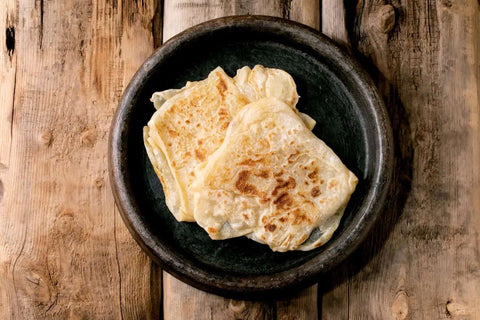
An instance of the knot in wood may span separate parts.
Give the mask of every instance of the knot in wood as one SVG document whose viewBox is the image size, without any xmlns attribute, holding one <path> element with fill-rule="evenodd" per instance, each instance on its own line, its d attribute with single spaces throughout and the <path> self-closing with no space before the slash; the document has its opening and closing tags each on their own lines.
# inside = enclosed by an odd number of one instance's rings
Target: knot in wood
<svg viewBox="0 0 480 320">
<path fill-rule="evenodd" d="M 244 312 L 246 310 L 246 306 L 245 301 L 230 300 L 229 303 L 229 307 L 232 311 L 232 312 L 236 314 L 240 314 Z"/>
<path fill-rule="evenodd" d="M 101 189 L 104 185 L 104 181 L 103 177 L 97 177 L 94 181 L 95 186 L 99 189 Z"/>
<path fill-rule="evenodd" d="M 392 5 L 382 5 L 375 11 L 372 17 L 372 26 L 377 30 L 386 34 L 390 32 L 394 28 L 396 19 L 395 10 Z"/>
<path fill-rule="evenodd" d="M 397 293 L 392 304 L 391 310 L 393 318 L 397 320 L 402 320 L 407 319 L 407 317 L 409 312 L 408 299 L 409 301 L 408 296 L 406 292 L 402 290 L 401 290 L 397 292 Z"/>
<path fill-rule="evenodd" d="M 39 139 L 41 144 L 47 147 L 50 146 L 53 140 L 53 135 L 51 131 L 44 131 L 46 132 L 41 133 Z"/>
<path fill-rule="evenodd" d="M 88 147 L 93 147 L 96 141 L 97 137 L 97 135 L 94 129 L 88 129 L 84 131 L 81 136 L 81 140 L 82 144 Z"/>
</svg>

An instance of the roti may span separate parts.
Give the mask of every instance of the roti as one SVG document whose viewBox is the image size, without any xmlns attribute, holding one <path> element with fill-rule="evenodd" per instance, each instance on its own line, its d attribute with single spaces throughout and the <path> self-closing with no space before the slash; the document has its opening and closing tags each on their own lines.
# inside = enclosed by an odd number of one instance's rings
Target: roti
<svg viewBox="0 0 480 320">
<path fill-rule="evenodd" d="M 252 69 L 246 66 L 238 70 L 236 75 L 233 79 L 235 83 L 242 93 L 246 95 L 247 98 L 251 103 L 266 97 L 276 98 L 284 102 L 290 106 L 295 107 L 299 99 L 299 97 L 294 80 L 291 75 L 283 70 L 274 68 L 266 68 L 260 65 L 257 65 Z M 305 124 L 310 130 L 314 128 L 316 121 L 304 113 L 300 113 L 296 108 L 294 109 L 299 115 Z"/>
<path fill-rule="evenodd" d="M 330 239 L 342 216 L 348 201 L 356 186 L 358 179 L 341 161 L 329 147 L 309 130 L 296 112 L 287 104 L 276 98 L 263 98 L 244 107 L 230 123 L 223 144 L 203 163 L 196 168 L 195 174 L 197 178 L 191 186 L 194 199 L 194 218 L 199 225 L 204 228 L 212 239 L 225 239 L 242 236 L 247 236 L 256 241 L 269 245 L 272 250 L 282 252 L 290 250 L 310 250 L 321 245 Z"/>
<path fill-rule="evenodd" d="M 254 99 L 270 95 L 283 99 L 293 109 L 298 113 L 295 107 L 298 97 L 295 84 L 288 73 L 277 69 L 272 69 L 256 66 L 252 71 L 248 67 L 240 69 L 235 80 L 230 77 L 219 67 L 212 71 L 205 80 L 194 82 L 187 82 L 186 86 L 180 89 L 171 89 L 160 92 L 154 93 L 151 100 L 157 110 L 144 129 L 144 142 L 148 156 L 163 187 L 167 206 L 178 221 L 195 221 L 193 214 L 193 196 L 189 190 L 196 178 L 195 167 L 207 160 L 210 155 L 218 149 L 223 142 L 229 124 L 233 117 L 246 105 Z M 306 115 L 302 115 L 309 128 L 313 128 L 315 121 Z M 238 74 L 254 74 L 254 77 L 243 77 L 249 81 L 239 80 Z M 258 78 L 262 76 L 267 80 L 262 83 Z M 246 94 L 246 92 L 256 91 L 256 95 Z M 249 78 L 256 79 L 253 83 Z"/>
</svg>

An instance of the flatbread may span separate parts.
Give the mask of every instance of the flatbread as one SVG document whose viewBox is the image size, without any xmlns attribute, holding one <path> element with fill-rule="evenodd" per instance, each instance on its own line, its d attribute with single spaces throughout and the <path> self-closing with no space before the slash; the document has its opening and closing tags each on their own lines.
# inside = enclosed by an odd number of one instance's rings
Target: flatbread
<svg viewBox="0 0 480 320">
<path fill-rule="evenodd" d="M 269 245 L 272 250 L 281 252 L 289 250 L 310 250 L 328 241 L 337 227 L 347 203 L 358 181 L 329 147 L 309 130 L 298 115 L 290 106 L 275 98 L 264 98 L 245 106 L 229 125 L 223 144 L 210 156 L 208 161 L 198 166 L 195 173 L 197 177 L 191 188 L 194 198 L 194 217 L 198 224 L 207 231 L 211 239 L 226 239 L 245 235 L 256 241 Z"/>
<path fill-rule="evenodd" d="M 195 221 L 193 215 L 193 197 L 189 190 L 191 185 L 196 178 L 194 170 L 197 165 L 207 160 L 210 155 L 222 144 L 228 126 L 233 117 L 247 104 L 259 97 L 281 93 L 279 98 L 283 99 L 297 112 L 295 105 L 298 100 L 295 84 L 287 72 L 256 66 L 254 70 L 257 79 L 263 73 L 268 74 L 268 81 L 252 83 L 258 92 L 255 96 L 247 96 L 241 91 L 248 89 L 249 83 L 237 83 L 224 72 L 222 68 L 218 67 L 210 73 L 207 79 L 195 82 L 187 82 L 186 86 L 180 89 L 171 89 L 154 93 L 151 100 L 157 110 L 144 130 L 144 142 L 148 156 L 163 187 L 167 206 L 178 221 Z M 306 115 L 302 115 L 310 129 L 314 127 L 315 121 Z M 242 68 L 240 73 L 246 73 L 250 68 Z M 242 90 L 238 89 L 241 84 Z"/>
<path fill-rule="evenodd" d="M 274 68 L 267 68 L 260 65 L 255 65 L 253 69 L 247 66 L 237 70 L 236 76 L 233 79 L 235 83 L 243 94 L 245 94 L 247 98 L 251 103 L 263 98 L 276 98 L 284 102 L 290 106 L 295 107 L 298 101 L 299 97 L 294 80 L 291 75 L 283 70 Z M 315 120 L 305 113 L 301 113 L 295 108 L 295 110 L 299 115 L 307 127 L 311 130 L 315 127 Z"/>
<path fill-rule="evenodd" d="M 220 67 L 210 73 L 207 79 L 194 83 L 169 97 L 162 103 L 152 117 L 144 131 L 144 141 L 150 159 L 154 166 L 164 188 L 167 206 L 178 221 L 194 221 L 191 205 L 193 199 L 188 191 L 189 187 L 195 178 L 194 167 L 204 161 L 221 145 L 224 139 L 225 134 L 232 117 L 249 102 L 238 89 L 232 80 Z"/>
</svg>

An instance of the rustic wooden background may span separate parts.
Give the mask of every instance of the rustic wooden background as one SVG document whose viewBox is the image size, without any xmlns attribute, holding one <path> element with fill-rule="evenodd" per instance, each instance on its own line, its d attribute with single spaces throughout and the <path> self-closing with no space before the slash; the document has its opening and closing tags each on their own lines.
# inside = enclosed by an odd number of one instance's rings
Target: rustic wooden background
<svg viewBox="0 0 480 320">
<path fill-rule="evenodd" d="M 480 319 L 480 30 L 480 2 L 476 0 L 285 0 L 188 0 L 1 0 L 0 9 L 0 319 L 118 319 Z M 383 95 L 393 123 L 396 146 L 395 181 L 383 216 L 366 242 L 350 259 L 315 285 L 289 300 L 253 302 L 229 300 L 199 291 L 164 273 L 147 258 L 128 233 L 115 208 L 107 177 L 107 141 L 110 122 L 123 90 L 136 69 L 161 43 L 185 28 L 212 18 L 234 14 L 265 14 L 296 20 L 321 30 L 350 50 L 371 74 Z"/>
</svg>

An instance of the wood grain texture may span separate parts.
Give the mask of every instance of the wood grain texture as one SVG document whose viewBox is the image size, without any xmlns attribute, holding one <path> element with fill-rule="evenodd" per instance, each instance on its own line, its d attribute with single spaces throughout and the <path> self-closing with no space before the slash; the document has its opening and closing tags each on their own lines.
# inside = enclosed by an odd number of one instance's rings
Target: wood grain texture
<svg viewBox="0 0 480 320">
<path fill-rule="evenodd" d="M 319 295 L 318 293 L 319 304 L 321 307 L 321 319 L 349 319 L 349 288 L 350 284 L 349 271 L 349 266 L 344 263 L 331 272 L 320 281 L 318 285 Z M 345 3 L 342 1 L 322 0 L 321 7 L 321 31 L 345 49 L 350 50 L 350 42 L 347 29 Z"/>
<path fill-rule="evenodd" d="M 164 319 L 270 319 L 274 318 L 281 319 L 317 319 L 317 290 L 315 286 L 306 290 L 291 300 L 277 303 L 272 301 L 264 302 L 241 301 L 226 299 L 200 291 L 189 286 L 169 275 L 164 272 Z M 255 1 L 251 0 L 223 1 L 218 0 L 212 1 L 204 1 L 200 0 L 179 2 L 171 0 L 165 0 L 164 5 L 164 21 L 163 36 L 165 40 L 189 27 L 207 20 L 223 16 L 234 15 L 257 14 L 291 18 L 318 29 L 320 12 L 318 0 L 294 0 L 290 1 L 274 0 Z"/>
<path fill-rule="evenodd" d="M 328 36 L 339 44 L 347 48 L 349 47 L 348 33 L 347 33 L 345 17 L 345 8 L 344 1 L 334 0 L 322 0 L 322 5 L 321 29 L 324 34 Z"/>
<path fill-rule="evenodd" d="M 164 273 L 163 283 L 164 295 L 164 320 L 177 319 L 210 319 L 214 320 L 235 319 L 255 320 L 257 319 L 264 320 L 273 319 L 275 315 L 275 301 L 260 302 L 244 301 L 228 299 L 198 290 L 182 282 L 165 272 Z"/>
<path fill-rule="evenodd" d="M 289 300 L 283 300 L 277 301 L 276 306 L 277 320 L 314 320 L 318 319 L 318 295 L 317 297 L 318 289 L 316 284 L 302 291 L 294 296 Z"/>
<path fill-rule="evenodd" d="M 9 1 L 0 4 L 0 72 L 2 100 L 0 106 L 0 194 L 0 319 L 131 318 L 159 318 L 161 274 L 134 242 L 115 211 L 107 179 L 107 140 L 111 118 L 124 87 L 141 62 L 153 51 L 152 19 L 156 5 L 155 1 L 129 2 L 95 0 Z M 13 45 L 8 29 L 15 30 L 15 41 Z"/>
<path fill-rule="evenodd" d="M 14 112 L 14 101 L 16 81 L 16 67 L 17 55 L 15 49 L 16 42 L 15 37 L 16 27 L 18 19 L 18 14 L 17 1 L 13 0 L 6 0 L 0 7 L 0 42 L 2 45 L 0 52 L 0 95 L 2 102 L 0 109 L 0 170 L 8 165 L 10 156 L 10 150 L 12 139 L 12 128 Z M 0 182 L 0 202 L 3 194 L 2 182 Z"/>
<path fill-rule="evenodd" d="M 294 21 L 300 22 L 313 28 L 320 31 L 320 0 L 291 0 L 290 5 L 290 10 L 289 15 L 286 17 Z"/>
<path fill-rule="evenodd" d="M 336 277 L 323 298 L 322 317 L 330 320 L 338 309 L 337 301 L 348 310 L 348 319 L 480 319 L 480 313 L 480 254 L 479 247 L 480 187 L 480 132 L 479 101 L 480 5 L 477 0 L 454 1 L 387 1 L 368 1 L 364 0 L 347 7 L 347 19 L 352 48 L 372 75 L 384 97 L 392 122 L 396 143 L 396 158 L 394 180 L 387 209 L 367 241 L 355 255 L 344 264 L 345 275 Z"/>
</svg>

